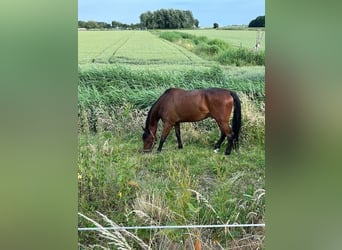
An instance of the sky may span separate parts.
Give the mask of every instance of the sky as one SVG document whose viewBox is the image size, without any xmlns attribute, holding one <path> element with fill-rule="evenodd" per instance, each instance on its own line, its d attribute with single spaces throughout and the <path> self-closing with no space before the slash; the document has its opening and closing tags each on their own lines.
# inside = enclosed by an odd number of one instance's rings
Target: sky
<svg viewBox="0 0 342 250">
<path fill-rule="evenodd" d="M 148 11 L 153 11 L 161 9 L 169 9 L 190 10 L 195 18 L 199 20 L 200 27 L 212 27 L 215 22 L 219 24 L 220 27 L 230 25 L 248 25 L 250 21 L 259 16 L 265 15 L 265 0 L 78 0 L 78 20 L 87 21 L 93 20 L 91 21 L 105 22 L 111 24 L 112 21 L 116 21 L 128 24 L 140 22 L 139 15 Z"/>
</svg>

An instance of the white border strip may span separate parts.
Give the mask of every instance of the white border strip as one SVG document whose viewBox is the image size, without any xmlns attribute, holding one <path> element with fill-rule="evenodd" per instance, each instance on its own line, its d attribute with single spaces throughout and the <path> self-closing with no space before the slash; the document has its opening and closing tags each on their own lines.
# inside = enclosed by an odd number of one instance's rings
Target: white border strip
<svg viewBox="0 0 342 250">
<path fill-rule="evenodd" d="M 111 230 L 127 230 L 146 229 L 144 230 L 151 229 L 178 229 L 199 228 L 227 228 L 248 227 L 265 227 L 265 224 L 222 224 L 220 225 L 183 225 L 176 226 L 178 225 L 160 226 L 142 226 L 122 227 L 94 227 L 82 228 L 78 228 L 78 231 L 92 231 Z"/>
</svg>

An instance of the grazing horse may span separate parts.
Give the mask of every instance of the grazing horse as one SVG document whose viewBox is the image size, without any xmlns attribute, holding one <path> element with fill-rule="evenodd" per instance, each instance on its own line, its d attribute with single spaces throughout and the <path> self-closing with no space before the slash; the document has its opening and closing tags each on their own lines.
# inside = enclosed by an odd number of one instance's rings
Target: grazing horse
<svg viewBox="0 0 342 250">
<path fill-rule="evenodd" d="M 157 151 L 160 152 L 165 141 L 172 127 L 175 127 L 175 131 L 179 149 L 183 148 L 180 131 L 180 122 L 196 122 L 211 117 L 216 121 L 220 129 L 221 135 L 214 148 L 216 153 L 226 137 L 228 142 L 225 155 L 230 155 L 232 147 L 237 148 L 238 144 L 239 135 L 241 127 L 241 106 L 239 98 L 235 92 L 229 90 L 218 88 L 187 90 L 176 88 L 170 88 L 164 92 L 152 106 L 148 113 L 143 135 L 143 152 L 151 152 L 153 147 L 157 141 L 156 136 L 158 121 L 161 119 L 163 123 L 163 128 L 161 138 Z M 231 129 L 229 125 L 229 119 L 234 105 L 234 110 Z"/>
</svg>

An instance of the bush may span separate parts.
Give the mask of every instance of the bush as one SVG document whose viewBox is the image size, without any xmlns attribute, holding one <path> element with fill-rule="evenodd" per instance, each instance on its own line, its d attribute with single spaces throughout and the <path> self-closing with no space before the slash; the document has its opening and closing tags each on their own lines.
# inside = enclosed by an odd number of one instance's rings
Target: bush
<svg viewBox="0 0 342 250">
<path fill-rule="evenodd" d="M 264 52 L 259 52 L 257 53 L 251 50 L 249 50 L 245 48 L 240 48 L 238 49 L 233 49 L 225 50 L 216 57 L 216 60 L 220 62 L 221 64 L 226 65 L 246 66 L 247 65 L 264 65 L 265 61 L 265 56 Z"/>
<path fill-rule="evenodd" d="M 210 45 L 214 45 L 218 47 L 223 50 L 228 49 L 230 47 L 229 44 L 228 44 L 224 41 L 220 39 L 214 39 L 212 40 L 211 40 L 207 43 Z"/>
<path fill-rule="evenodd" d="M 208 43 L 208 39 L 209 40 L 206 36 L 195 36 L 193 39 L 194 43 L 197 45 L 201 43 Z"/>
<path fill-rule="evenodd" d="M 181 40 L 182 37 L 180 33 L 172 32 L 161 32 L 160 35 L 160 37 L 166 40 L 173 42 L 180 40 Z"/>
<path fill-rule="evenodd" d="M 218 54 L 221 50 L 221 48 L 219 46 L 215 45 L 211 45 L 203 43 L 200 43 L 194 50 L 194 52 L 198 55 L 202 56 L 203 57 L 209 57 L 209 58 L 213 56 Z"/>
</svg>

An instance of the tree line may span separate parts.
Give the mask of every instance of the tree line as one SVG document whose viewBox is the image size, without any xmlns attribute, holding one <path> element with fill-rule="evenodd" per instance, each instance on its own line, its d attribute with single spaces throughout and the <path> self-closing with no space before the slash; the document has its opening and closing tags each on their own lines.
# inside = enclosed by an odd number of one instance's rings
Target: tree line
<svg viewBox="0 0 342 250">
<path fill-rule="evenodd" d="M 91 21 L 78 21 L 78 28 L 95 29 L 169 29 L 190 28 L 194 28 L 199 26 L 199 22 L 197 18 L 196 20 L 190 10 L 162 9 L 152 12 L 148 11 L 140 15 L 140 23 L 132 24 L 127 24 L 116 21 L 112 21 L 111 24 L 103 22 Z"/>
<path fill-rule="evenodd" d="M 162 9 L 151 12 L 150 10 L 139 15 L 140 23 L 133 24 L 127 24 L 116 21 L 112 21 L 110 24 L 105 22 L 89 21 L 78 21 L 78 27 L 88 29 L 180 29 L 199 28 L 199 21 L 195 18 L 190 10 L 163 9 Z M 265 16 L 258 16 L 249 23 L 248 27 L 265 27 Z M 212 28 L 219 28 L 219 24 L 215 22 Z"/>
<path fill-rule="evenodd" d="M 108 29 L 112 27 L 112 25 L 104 22 L 90 21 L 84 21 L 80 20 L 79 22 L 78 20 L 78 28 L 93 29 Z"/>
</svg>

